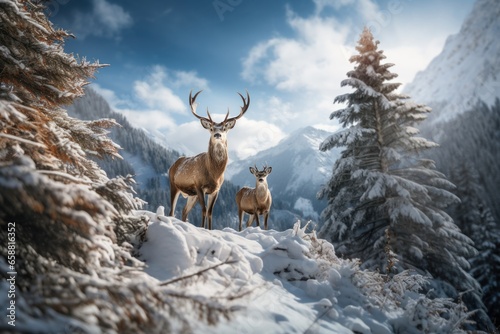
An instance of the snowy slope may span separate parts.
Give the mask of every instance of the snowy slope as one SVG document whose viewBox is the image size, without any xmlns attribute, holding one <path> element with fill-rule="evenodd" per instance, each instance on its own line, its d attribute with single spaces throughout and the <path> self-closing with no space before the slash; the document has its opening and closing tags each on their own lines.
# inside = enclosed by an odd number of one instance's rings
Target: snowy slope
<svg viewBox="0 0 500 334">
<path fill-rule="evenodd" d="M 325 203 L 316 200 L 316 194 L 328 179 L 334 162 L 339 155 L 339 151 L 333 150 L 329 152 L 319 152 L 319 144 L 331 133 L 311 127 L 306 127 L 297 130 L 285 138 L 276 146 L 263 151 L 252 157 L 231 163 L 226 170 L 226 176 L 231 182 L 240 186 L 255 186 L 255 177 L 249 172 L 248 167 L 256 165 L 260 168 L 266 163 L 274 168 L 268 179 L 268 183 L 274 198 L 279 198 L 290 203 L 305 216 L 316 220 Z"/>
<path fill-rule="evenodd" d="M 460 322 L 460 314 L 456 312 L 457 305 L 442 299 L 430 300 L 415 291 L 424 283 L 424 278 L 418 275 L 400 274 L 392 280 L 385 279 L 377 273 L 360 270 L 356 262 L 337 258 L 333 246 L 324 240 L 317 239 L 314 233 L 306 233 L 306 228 L 296 223 L 294 228 L 281 232 L 273 230 L 264 231 L 259 228 L 249 228 L 241 232 L 230 229 L 209 231 L 164 215 L 162 206 L 157 212 L 139 211 L 136 215 L 149 217 L 150 221 L 147 233 L 147 240 L 140 249 L 140 256 L 147 266 L 145 270 L 149 277 L 145 281 L 154 280 L 170 293 L 183 294 L 208 303 L 219 309 L 226 308 L 230 310 L 227 318 L 221 317 L 214 318 L 214 326 L 199 320 L 196 309 L 181 314 L 187 318 L 195 333 L 390 333 L 451 332 L 453 326 Z M 448 320 L 437 317 L 446 309 L 450 311 Z"/>
<path fill-rule="evenodd" d="M 414 101 L 432 106 L 433 110 L 429 118 L 430 123 L 448 120 L 473 107 L 479 99 L 492 106 L 495 99 L 500 97 L 500 26 L 500 0 L 478 0 L 463 24 L 458 34 L 449 36 L 442 51 L 428 66 L 424 71 L 417 73 L 413 82 L 405 87 L 404 92 L 412 97 Z"/>
</svg>

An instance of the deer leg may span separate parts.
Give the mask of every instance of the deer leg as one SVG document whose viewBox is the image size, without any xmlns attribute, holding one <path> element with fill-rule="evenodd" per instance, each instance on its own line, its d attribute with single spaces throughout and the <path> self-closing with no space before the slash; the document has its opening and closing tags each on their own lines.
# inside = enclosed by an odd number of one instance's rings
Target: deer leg
<svg viewBox="0 0 500 334">
<path fill-rule="evenodd" d="M 170 185 L 171 191 L 171 203 L 170 216 L 175 217 L 175 209 L 177 202 L 180 191 L 172 184 Z"/>
<path fill-rule="evenodd" d="M 242 223 L 244 216 L 244 211 L 242 210 L 238 207 L 238 211 L 239 223 L 239 231 L 242 231 Z"/>
<path fill-rule="evenodd" d="M 264 218 L 264 224 L 265 230 L 268 230 L 268 223 L 269 211 L 267 211 L 266 213 L 265 211 Z"/>
<path fill-rule="evenodd" d="M 250 214 L 247 224 L 247 227 L 250 227 L 252 225 L 254 218 L 254 214 Z"/>
<path fill-rule="evenodd" d="M 216 191 L 211 194 L 208 195 L 208 204 L 207 202 L 208 210 L 207 214 L 208 222 L 208 229 L 211 230 L 212 230 L 212 216 L 213 208 L 218 196 L 218 191 Z"/>
<path fill-rule="evenodd" d="M 197 201 L 197 197 L 195 196 L 188 196 L 186 204 L 182 212 L 182 220 L 186 222 L 188 217 L 188 215 L 192 208 L 193 208 Z"/>
<path fill-rule="evenodd" d="M 255 214 L 256 220 L 256 226 L 259 227 L 260 227 L 259 213 L 256 212 Z"/>
<path fill-rule="evenodd" d="M 202 219 L 200 227 L 205 228 L 205 217 L 206 219 L 207 210 L 205 202 L 205 196 L 202 190 L 200 189 L 201 190 L 197 190 L 197 198 L 202 208 Z"/>
</svg>

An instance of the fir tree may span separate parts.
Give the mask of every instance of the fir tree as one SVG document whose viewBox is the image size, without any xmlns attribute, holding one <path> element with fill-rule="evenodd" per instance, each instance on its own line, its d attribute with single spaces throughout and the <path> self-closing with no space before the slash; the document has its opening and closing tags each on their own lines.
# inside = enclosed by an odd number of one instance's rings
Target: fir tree
<svg viewBox="0 0 500 334">
<path fill-rule="evenodd" d="M 173 324 L 177 331 L 190 331 L 190 326 L 177 309 L 188 302 L 212 323 L 215 315 L 228 313 L 226 309 L 213 307 L 204 300 L 195 300 L 186 296 L 165 292 L 141 270 L 143 263 L 132 257 L 133 243 L 139 242 L 147 227 L 147 219 L 129 216 L 132 210 L 140 207 L 141 201 L 131 195 L 131 177 L 109 179 L 104 172 L 90 157 L 119 157 L 118 147 L 107 135 L 108 129 L 117 123 L 110 119 L 83 121 L 70 117 L 62 107 L 72 103 L 75 98 L 83 94 L 83 87 L 101 65 L 77 59 L 63 50 L 65 39 L 72 35 L 62 30 L 56 30 L 44 15 L 43 1 L 9 0 L 0 2 L 0 239 L 0 267 L 2 277 L 9 272 L 17 272 L 15 301 L 16 311 L 15 327 L 7 328 L 21 332 L 108 332 L 170 332 Z M 6 300 L 8 285 L 4 277 L 0 282 L 1 299 Z M 7 240 L 15 243 L 15 259 L 11 256 L 12 248 L 6 248 Z M 4 329 L 8 326 L 2 321 L 0 328 Z"/>
<path fill-rule="evenodd" d="M 497 324 L 500 320 L 500 311 L 498 308 L 500 301 L 500 229 L 493 216 L 491 211 L 482 198 L 482 194 L 485 192 L 480 182 L 478 173 L 471 163 L 462 157 L 462 158 L 451 174 L 451 178 L 457 186 L 456 194 L 461 198 L 461 203 L 454 208 L 454 218 L 461 230 L 474 241 L 475 246 L 479 253 L 469 259 L 471 266 L 470 273 L 477 279 L 483 290 L 483 300 L 488 310 L 489 315 Z"/>
<path fill-rule="evenodd" d="M 358 53 L 350 58 L 350 62 L 355 63 L 354 70 L 347 73 L 348 78 L 341 82 L 341 86 L 352 86 L 354 92 L 335 97 L 335 103 L 346 103 L 346 107 L 331 113 L 330 118 L 337 118 L 344 128 L 330 136 L 319 146 L 322 151 L 337 147 L 345 147 L 335 165 L 332 177 L 319 196 L 327 196 L 328 204 L 322 215 L 325 222 L 320 235 L 336 244 L 338 252 L 347 257 L 361 259 L 363 267 L 391 274 L 401 272 L 406 269 L 415 269 L 421 272 L 430 272 L 435 278 L 450 283 L 457 291 L 469 291 L 477 297 L 479 293 L 479 285 L 467 272 L 469 265 L 466 259 L 476 253 L 471 240 L 462 234 L 451 218 L 444 210 L 449 205 L 460 200 L 449 191 L 455 187 L 436 169 L 432 160 L 422 158 L 420 154 L 437 144 L 417 136 L 419 132 L 415 127 L 431 111 L 428 107 L 408 101 L 409 97 L 395 92 L 400 84 L 387 82 L 398 75 L 388 71 L 393 64 L 381 62 L 386 58 L 369 30 L 365 28 L 361 35 L 356 49 Z"/>
</svg>

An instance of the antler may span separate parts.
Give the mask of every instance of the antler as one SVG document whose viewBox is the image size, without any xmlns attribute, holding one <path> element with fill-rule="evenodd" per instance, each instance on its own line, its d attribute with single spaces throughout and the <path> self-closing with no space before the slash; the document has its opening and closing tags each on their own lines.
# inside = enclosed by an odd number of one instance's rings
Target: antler
<svg viewBox="0 0 500 334">
<path fill-rule="evenodd" d="M 196 101 L 197 96 L 202 92 L 202 90 L 198 91 L 192 98 L 192 89 L 190 92 L 189 98 L 189 102 L 193 115 L 199 119 L 202 120 L 202 119 L 207 120 L 213 123 L 211 116 L 207 107 L 207 112 L 208 118 L 200 116 L 196 113 L 196 109 L 197 105 L 195 101 Z"/>
<path fill-rule="evenodd" d="M 248 108 L 250 103 L 250 97 L 248 91 L 246 91 L 247 95 L 247 98 L 245 99 L 242 94 L 238 93 L 243 101 L 243 105 L 240 112 L 237 116 L 229 118 L 229 109 L 228 111 L 225 118 L 223 122 L 224 123 L 228 121 L 236 120 L 240 118 L 244 115 Z M 191 108 L 191 110 L 194 116 L 201 120 L 203 120 L 201 119 L 207 120 L 213 123 L 213 121 L 209 112 L 209 111 L 207 107 L 207 112 L 208 118 L 200 116 L 196 113 L 196 103 L 195 103 L 197 96 L 203 91 L 201 90 L 198 92 L 193 96 L 192 95 L 192 91 L 190 91 L 189 100 L 189 104 Z"/>
<path fill-rule="evenodd" d="M 243 101 L 243 105 L 239 114 L 239 115 L 234 117 L 228 118 L 229 114 L 229 109 L 224 120 L 224 122 L 235 120 L 239 119 L 240 118 L 244 115 L 248 108 L 250 103 L 250 97 L 248 91 L 246 90 L 247 97 L 246 101 L 245 99 L 238 91 L 238 93 Z"/>
</svg>

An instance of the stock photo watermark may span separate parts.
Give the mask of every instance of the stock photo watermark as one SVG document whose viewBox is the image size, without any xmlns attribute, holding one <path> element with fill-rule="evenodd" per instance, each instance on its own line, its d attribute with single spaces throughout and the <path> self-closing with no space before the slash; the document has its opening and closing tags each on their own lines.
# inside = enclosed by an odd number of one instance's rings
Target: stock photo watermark
<svg viewBox="0 0 500 334">
<path fill-rule="evenodd" d="M 371 20 L 364 23 L 364 26 L 370 30 L 374 36 L 378 35 L 384 28 L 388 27 L 395 17 L 403 12 L 405 7 L 404 4 L 414 0 L 390 0 L 386 5 L 385 9 L 378 10 L 375 14 L 375 18 Z M 340 51 L 346 60 L 349 60 L 354 53 L 355 47 L 350 47 L 348 48 L 343 45 L 339 45 Z M 357 40 L 354 40 L 350 44 L 355 45 Z"/>
<path fill-rule="evenodd" d="M 365 23 L 365 25 L 371 30 L 374 35 L 380 34 L 381 29 L 386 27 L 392 22 L 394 17 L 403 12 L 404 8 L 404 3 L 413 1 L 411 0 L 392 0 L 387 3 L 386 9 L 379 10 L 376 14 L 376 18 Z"/>
<path fill-rule="evenodd" d="M 7 299 L 8 303 L 6 309 L 7 324 L 11 326 L 15 327 L 16 323 L 16 281 L 17 273 L 15 268 L 16 260 L 16 226 L 15 222 L 9 222 L 7 226 L 7 258 L 8 270 L 6 273 L 6 280 L 8 284 L 7 293 Z"/>
<path fill-rule="evenodd" d="M 53 17 L 58 14 L 60 7 L 60 6 L 65 5 L 71 1 L 72 0 L 50 0 L 46 5 L 47 16 L 49 17 Z"/>
<path fill-rule="evenodd" d="M 226 12 L 231 12 L 244 1 L 242 0 L 213 0 L 212 4 L 218 16 L 221 21 L 224 21 L 224 16 Z"/>
</svg>

